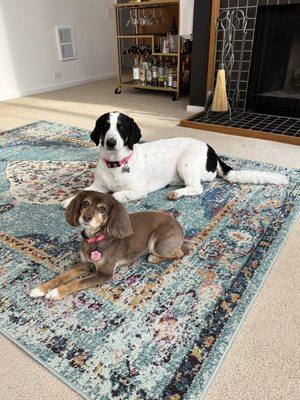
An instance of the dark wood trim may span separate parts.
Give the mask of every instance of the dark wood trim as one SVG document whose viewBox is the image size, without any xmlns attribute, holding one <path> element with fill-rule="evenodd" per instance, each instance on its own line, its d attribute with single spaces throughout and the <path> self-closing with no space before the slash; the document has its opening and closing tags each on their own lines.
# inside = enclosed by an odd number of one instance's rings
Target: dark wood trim
<svg viewBox="0 0 300 400">
<path fill-rule="evenodd" d="M 212 0 L 211 16 L 210 31 L 209 52 L 208 60 L 207 75 L 207 82 L 206 86 L 207 92 L 212 89 L 212 83 L 214 70 L 215 66 L 214 67 L 215 53 L 215 47 L 216 43 L 215 39 L 216 29 L 216 18 L 218 17 L 220 8 L 220 0 Z"/>
<path fill-rule="evenodd" d="M 273 141 L 286 143 L 300 146 L 300 137 L 296 137 L 265 132 L 233 127 L 211 124 L 196 122 L 184 119 L 180 121 L 180 126 L 201 130 L 217 132 L 237 136 L 241 136 Z"/>
</svg>

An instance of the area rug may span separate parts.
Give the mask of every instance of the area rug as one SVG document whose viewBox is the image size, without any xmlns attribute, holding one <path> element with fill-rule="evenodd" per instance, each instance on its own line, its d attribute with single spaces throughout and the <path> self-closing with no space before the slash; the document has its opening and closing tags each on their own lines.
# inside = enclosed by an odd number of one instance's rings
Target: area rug
<svg viewBox="0 0 300 400">
<path fill-rule="evenodd" d="M 127 205 L 129 211 L 148 210 L 166 210 L 182 223 L 190 254 L 182 260 L 152 265 L 144 258 L 129 267 L 118 270 L 113 281 L 101 287 L 72 295 L 59 302 L 28 298 L 31 288 L 53 277 L 78 259 L 80 237 L 79 230 L 67 225 L 60 203 L 71 194 L 89 185 L 92 179 L 98 151 L 89 139 L 89 131 L 45 121 L 41 121 L 3 133 L 0 137 L 0 153 L 1 197 L 0 208 L 0 328 L 2 333 L 12 340 L 86 399 L 200 400 L 215 372 L 291 227 L 299 209 L 299 171 L 251 161 L 223 157 L 227 162 L 237 168 L 251 168 L 281 172 L 289 176 L 291 183 L 287 186 L 229 184 L 220 178 L 205 184 L 202 196 L 181 199 L 176 202 L 168 202 L 166 198 L 167 188 L 151 194 L 146 198 Z"/>
</svg>

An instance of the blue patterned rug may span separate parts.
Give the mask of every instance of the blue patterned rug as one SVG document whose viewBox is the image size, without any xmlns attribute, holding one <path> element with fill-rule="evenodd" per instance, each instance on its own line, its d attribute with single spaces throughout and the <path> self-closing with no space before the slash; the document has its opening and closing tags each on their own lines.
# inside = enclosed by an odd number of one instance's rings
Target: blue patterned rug
<svg viewBox="0 0 300 400">
<path fill-rule="evenodd" d="M 145 258 L 134 265 L 119 270 L 112 282 L 94 290 L 81 292 L 55 303 L 41 299 L 31 299 L 28 295 L 31 288 L 53 277 L 79 258 L 80 231 L 67 225 L 60 203 L 72 193 L 88 185 L 92 180 L 98 150 L 89 140 L 89 132 L 80 129 L 44 121 L 40 121 L 5 133 L 0 136 L 0 180 L 1 184 L 0 217 L 0 331 L 87 399 L 199 400 L 215 372 L 296 217 L 299 206 L 295 203 L 299 190 L 299 171 L 245 160 L 224 157 L 232 165 L 242 168 L 253 168 L 283 172 L 290 177 L 291 183 L 286 187 L 230 184 L 220 179 L 204 184 L 204 195 L 171 202 L 166 201 L 166 188 L 128 206 L 129 211 L 163 209 L 173 214 L 183 225 L 190 255 L 181 260 L 151 266 Z"/>
</svg>

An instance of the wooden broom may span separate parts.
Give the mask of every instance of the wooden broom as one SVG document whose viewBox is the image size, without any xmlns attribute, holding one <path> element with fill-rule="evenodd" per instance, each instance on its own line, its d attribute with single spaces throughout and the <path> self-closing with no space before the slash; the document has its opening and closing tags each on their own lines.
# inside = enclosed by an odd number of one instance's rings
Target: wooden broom
<svg viewBox="0 0 300 400">
<path fill-rule="evenodd" d="M 226 39 L 226 30 L 230 24 L 230 20 L 228 16 L 228 11 L 225 18 L 218 19 L 218 23 L 220 23 L 220 26 L 223 32 L 222 43 L 221 62 L 218 69 L 215 89 L 212 103 L 211 110 L 217 112 L 227 112 L 229 107 L 228 102 L 226 88 L 226 80 L 224 64 L 224 58 L 226 43 L 225 45 Z"/>
<path fill-rule="evenodd" d="M 224 112 L 228 111 L 228 102 L 226 88 L 226 78 L 225 73 L 224 64 L 225 63 L 221 62 L 217 74 L 216 82 L 213 99 L 212 103 L 211 110 L 215 112 Z"/>
</svg>

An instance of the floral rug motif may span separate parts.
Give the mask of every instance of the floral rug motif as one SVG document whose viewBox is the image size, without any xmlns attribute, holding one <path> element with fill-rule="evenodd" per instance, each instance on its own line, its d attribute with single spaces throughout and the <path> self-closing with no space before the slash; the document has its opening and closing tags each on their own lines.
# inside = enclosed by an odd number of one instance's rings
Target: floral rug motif
<svg viewBox="0 0 300 400">
<path fill-rule="evenodd" d="M 127 205 L 128 211 L 149 210 L 165 210 L 177 218 L 184 227 L 186 240 L 191 253 L 182 260 L 164 262 L 160 266 L 148 264 L 146 257 L 126 268 L 120 268 L 112 282 L 101 287 L 72 295 L 60 302 L 28 298 L 30 289 L 67 268 L 79 258 L 80 229 L 71 228 L 65 221 L 61 201 L 90 183 L 97 160 L 98 149 L 90 143 L 88 131 L 46 121 L 41 121 L 2 133 L 0 139 L 0 331 L 87 399 L 115 400 L 200 400 L 209 382 L 214 374 L 292 225 L 299 209 L 299 171 L 251 161 L 224 157 L 232 165 L 238 168 L 251 168 L 281 172 L 289 175 L 290 185 L 284 186 L 230 184 L 219 178 L 204 185 L 203 195 L 170 202 L 166 200 L 167 188 L 151 194 L 146 198 Z"/>
</svg>

